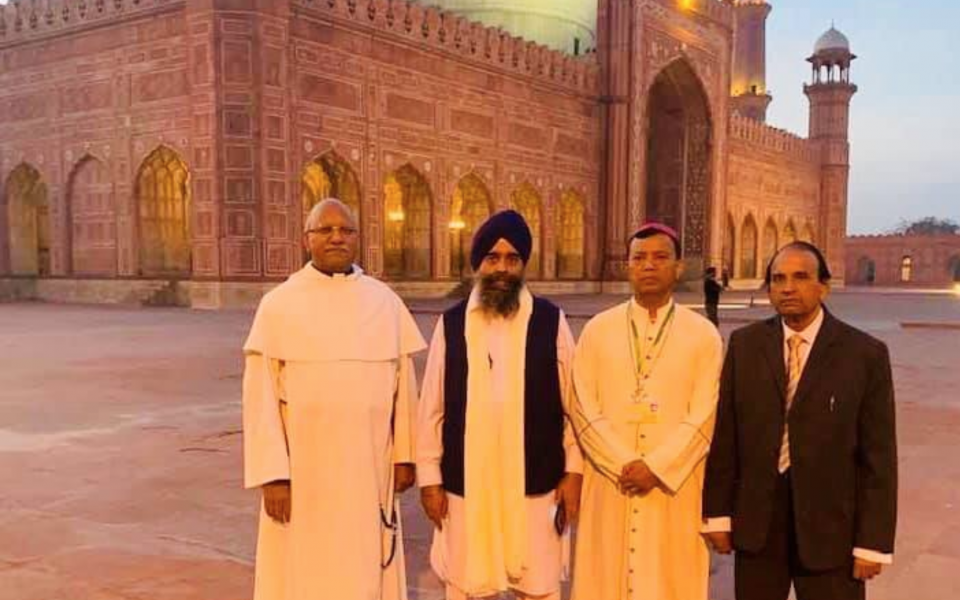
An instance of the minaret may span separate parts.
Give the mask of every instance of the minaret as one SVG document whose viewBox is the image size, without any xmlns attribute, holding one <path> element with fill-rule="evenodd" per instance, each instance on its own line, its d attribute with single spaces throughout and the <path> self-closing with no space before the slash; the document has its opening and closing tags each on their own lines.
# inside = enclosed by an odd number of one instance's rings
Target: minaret
<svg viewBox="0 0 960 600">
<path fill-rule="evenodd" d="M 764 0 L 733 0 L 735 20 L 732 77 L 731 84 L 732 106 L 733 110 L 743 116 L 763 122 L 766 120 L 766 112 L 772 98 L 766 87 L 766 21 L 773 8 Z"/>
<path fill-rule="evenodd" d="M 851 63 L 856 57 L 851 51 L 849 41 L 841 32 L 832 27 L 816 42 L 814 53 L 808 60 L 812 65 L 812 83 L 803 87 L 810 103 L 809 138 L 819 146 L 821 159 L 821 199 L 819 228 L 817 232 L 817 242 L 826 255 L 835 280 L 841 284 L 844 280 L 844 246 L 848 200 L 849 160 L 849 116 L 851 100 L 858 88 L 851 83 L 850 74 Z"/>
</svg>

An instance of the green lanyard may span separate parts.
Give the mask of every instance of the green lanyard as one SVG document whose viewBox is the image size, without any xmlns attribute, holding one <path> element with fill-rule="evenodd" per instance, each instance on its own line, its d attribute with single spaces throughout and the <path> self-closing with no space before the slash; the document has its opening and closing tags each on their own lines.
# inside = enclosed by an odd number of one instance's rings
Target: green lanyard
<svg viewBox="0 0 960 600">
<path fill-rule="evenodd" d="M 635 323 L 630 313 L 630 305 L 628 302 L 627 309 L 627 317 L 632 334 L 631 345 L 631 350 L 635 363 L 635 374 L 638 390 L 640 387 L 641 381 L 643 377 L 644 354 L 641 350 L 641 345 L 640 336 Z M 674 303 L 660 327 L 657 335 L 653 343 L 651 350 L 656 349 L 657 353 L 653 358 L 651 362 L 655 362 L 659 357 L 662 350 L 661 341 L 665 342 L 664 337 L 665 332 L 673 320 L 676 308 L 676 304 Z"/>
</svg>

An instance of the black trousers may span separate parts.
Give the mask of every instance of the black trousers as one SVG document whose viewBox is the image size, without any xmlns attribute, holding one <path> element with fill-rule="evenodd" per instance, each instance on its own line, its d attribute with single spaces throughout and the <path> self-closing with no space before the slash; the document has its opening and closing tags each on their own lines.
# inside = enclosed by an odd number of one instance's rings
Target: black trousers
<svg viewBox="0 0 960 600">
<path fill-rule="evenodd" d="M 865 584 L 853 578 L 853 557 L 851 552 L 849 563 L 838 569 L 823 571 L 812 571 L 803 567 L 798 555 L 789 471 L 778 480 L 770 529 L 766 545 L 760 552 L 752 553 L 737 551 L 735 559 L 735 591 L 737 600 L 787 600 L 792 583 L 796 592 L 797 600 L 865 600 Z"/>
<path fill-rule="evenodd" d="M 711 304 L 707 303 L 709 304 L 705 304 L 705 310 L 707 318 L 716 326 L 719 327 L 719 323 L 718 304 Z"/>
</svg>

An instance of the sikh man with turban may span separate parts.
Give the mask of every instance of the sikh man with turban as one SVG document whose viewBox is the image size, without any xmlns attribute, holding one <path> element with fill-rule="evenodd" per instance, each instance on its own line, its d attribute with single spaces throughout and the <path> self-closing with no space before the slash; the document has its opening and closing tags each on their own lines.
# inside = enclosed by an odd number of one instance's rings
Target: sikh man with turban
<svg viewBox="0 0 960 600">
<path fill-rule="evenodd" d="M 524 271 L 532 249 L 532 235 L 521 214 L 509 210 L 494 215 L 475 232 L 470 258 L 477 279 L 469 298 L 446 312 L 435 329 L 429 353 L 418 418 L 417 470 L 423 508 L 435 527 L 431 556 L 432 568 L 445 583 L 447 600 L 490 597 L 509 590 L 521 599 L 558 600 L 569 559 L 569 525 L 578 515 L 583 461 L 565 414 L 566 403 L 572 391 L 571 372 L 575 343 L 563 312 L 549 301 L 531 295 L 524 283 Z"/>
<path fill-rule="evenodd" d="M 675 302 L 672 294 L 682 271 L 679 235 L 667 225 L 653 223 L 642 226 L 629 241 L 628 272 L 634 298 L 595 316 L 583 329 L 576 352 L 575 373 L 576 399 L 569 413 L 589 463 L 585 472 L 583 513 L 578 529 L 577 551 L 572 600 L 708 600 L 709 549 L 701 535 L 701 496 L 706 460 L 714 428 L 722 358 L 722 341 L 712 322 Z"/>
</svg>

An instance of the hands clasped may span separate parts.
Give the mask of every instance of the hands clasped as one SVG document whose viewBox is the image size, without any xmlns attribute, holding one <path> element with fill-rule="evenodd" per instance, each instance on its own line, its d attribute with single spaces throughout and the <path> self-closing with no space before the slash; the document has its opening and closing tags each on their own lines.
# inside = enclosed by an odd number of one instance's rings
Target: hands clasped
<svg viewBox="0 0 960 600">
<path fill-rule="evenodd" d="M 648 493 L 654 488 L 658 486 L 660 482 L 658 478 L 643 460 L 637 460 L 624 466 L 618 482 L 621 492 L 630 496 L 636 496 Z"/>
</svg>

